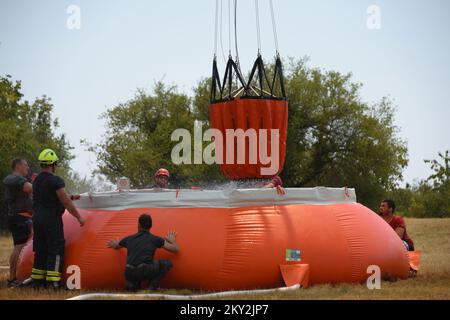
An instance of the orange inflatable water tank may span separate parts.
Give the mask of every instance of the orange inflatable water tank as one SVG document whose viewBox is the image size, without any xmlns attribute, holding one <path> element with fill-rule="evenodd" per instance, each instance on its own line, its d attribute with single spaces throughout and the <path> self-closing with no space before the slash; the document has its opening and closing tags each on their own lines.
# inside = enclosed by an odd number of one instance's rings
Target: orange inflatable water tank
<svg viewBox="0 0 450 320">
<path fill-rule="evenodd" d="M 221 82 L 217 68 L 216 58 L 213 62 L 213 68 L 210 111 L 210 127 L 219 130 L 223 137 L 220 141 L 216 141 L 216 150 L 221 150 L 216 155 L 222 171 L 228 178 L 233 179 L 256 178 L 271 177 L 278 174 L 282 171 L 285 160 L 288 119 L 288 103 L 285 92 L 281 61 L 278 55 L 276 59 L 272 81 L 269 81 L 264 68 L 263 60 L 259 54 L 255 62 L 248 80 L 245 80 L 234 60 L 230 57 L 227 64 L 223 81 Z M 237 76 L 234 83 L 233 75 Z M 230 133 L 236 135 L 231 137 Z M 241 86 L 236 86 L 237 82 Z"/>
<path fill-rule="evenodd" d="M 293 189 L 287 188 L 284 196 L 278 195 L 274 189 L 257 189 L 218 191 L 186 190 L 157 192 L 148 190 L 103 193 L 84 195 L 78 203 L 82 216 L 87 220 L 83 228 L 67 213 L 63 216 L 66 241 L 65 270 L 71 266 L 79 266 L 82 289 L 123 289 L 126 249 L 115 250 L 105 247 L 108 240 L 121 238 L 136 232 L 138 215 L 149 212 L 153 218 L 153 233 L 163 236 L 170 230 L 178 231 L 179 253 L 173 254 L 157 249 L 156 259 L 170 259 L 174 266 L 161 284 L 163 288 L 183 288 L 209 290 L 251 289 L 279 287 L 297 282 L 304 285 L 320 283 L 365 282 L 368 276 L 368 267 L 372 265 L 380 266 L 382 276 L 388 274 L 402 278 L 408 277 L 409 266 L 407 254 L 401 241 L 394 231 L 377 214 L 356 202 L 354 189 L 327 188 Z M 21 253 L 18 269 L 18 277 L 21 281 L 30 276 L 33 259 L 32 246 L 30 241 Z M 64 271 L 64 278 L 70 275 Z"/>
</svg>

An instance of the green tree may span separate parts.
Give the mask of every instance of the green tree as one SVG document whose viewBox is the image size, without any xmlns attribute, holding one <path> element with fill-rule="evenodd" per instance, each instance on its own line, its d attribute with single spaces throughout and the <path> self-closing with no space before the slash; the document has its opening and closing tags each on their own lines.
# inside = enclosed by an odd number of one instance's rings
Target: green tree
<svg viewBox="0 0 450 320">
<path fill-rule="evenodd" d="M 394 199 L 396 206 L 396 212 L 404 216 L 411 216 L 411 208 L 414 204 L 416 191 L 416 186 L 411 186 L 408 182 L 404 188 L 397 187 L 393 189 L 387 191 L 383 198 L 384 199 Z"/>
<path fill-rule="evenodd" d="M 419 217 L 450 217 L 450 159 L 449 152 L 448 150 L 444 153 L 438 153 L 438 159 L 424 161 L 429 164 L 431 169 L 434 173 L 429 176 L 426 180 L 420 182 L 416 189 L 416 193 L 414 197 L 414 202 L 411 208 L 411 215 Z"/>
<path fill-rule="evenodd" d="M 425 163 L 429 163 L 431 169 L 435 172 L 427 178 L 427 182 L 433 182 L 434 187 L 437 188 L 449 182 L 450 180 L 450 157 L 449 152 L 447 149 L 444 153 L 439 152 L 438 155 L 440 159 L 428 160 L 424 160 Z M 441 164 L 440 160 L 443 162 Z"/>
<path fill-rule="evenodd" d="M 153 183 L 153 174 L 159 167 L 164 167 L 170 170 L 172 187 L 190 184 L 199 184 L 203 180 L 222 179 L 217 167 L 204 164 L 192 165 L 176 165 L 172 163 L 171 158 L 172 149 L 179 141 L 172 142 L 170 137 L 173 131 L 178 128 L 186 129 L 193 135 L 193 130 L 195 118 L 192 109 L 192 99 L 186 95 L 179 93 L 175 87 L 168 87 L 159 81 L 150 95 L 140 89 L 132 100 L 114 107 L 104 113 L 103 117 L 106 121 L 107 130 L 103 143 L 91 147 L 90 150 L 96 152 L 98 160 L 98 173 L 105 175 L 112 183 L 118 178 L 124 176 L 129 178 L 133 187 L 143 187 Z"/>
<path fill-rule="evenodd" d="M 370 207 L 375 208 L 386 189 L 392 189 L 402 177 L 402 171 L 407 164 L 407 150 L 406 143 L 398 137 L 398 129 L 393 123 L 395 110 L 389 98 L 383 98 L 377 103 L 370 105 L 362 101 L 360 94 L 361 84 L 352 82 L 350 74 L 343 74 L 333 71 L 325 71 L 315 68 L 307 68 L 305 59 L 301 60 L 291 60 L 286 75 L 286 83 L 289 99 L 289 125 L 286 164 L 282 176 L 289 185 L 302 187 L 322 185 L 355 187 L 359 201 Z"/>
<path fill-rule="evenodd" d="M 438 153 L 438 159 L 430 160 L 424 160 L 424 162 L 430 164 L 430 167 L 433 172 L 428 178 L 420 181 L 411 186 L 407 184 L 405 188 L 396 188 L 388 193 L 386 197 L 395 199 L 398 210 L 402 215 L 414 217 L 450 217 L 450 172 L 449 167 L 450 161 L 449 152 L 447 151 L 444 153 Z"/>
<path fill-rule="evenodd" d="M 39 166 L 36 160 L 39 153 L 44 147 L 53 148 L 61 159 L 58 173 L 64 176 L 68 175 L 70 161 L 73 157 L 70 153 L 71 148 L 64 134 L 56 135 L 55 130 L 58 126 L 57 120 L 52 118 L 51 114 L 53 107 L 50 99 L 45 96 L 38 98 L 32 103 L 23 100 L 23 95 L 21 92 L 21 82 L 11 80 L 11 76 L 0 77 L 0 176 L 4 177 L 11 172 L 10 164 L 12 159 L 16 157 L 23 157 L 29 160 L 30 166 L 32 172 L 39 172 Z M 4 201 L 1 201 L 0 214 L 0 227 L 5 227 L 6 217 L 6 210 Z M 4 188 L 2 183 L 0 186 L 0 193 L 4 195 Z"/>
</svg>

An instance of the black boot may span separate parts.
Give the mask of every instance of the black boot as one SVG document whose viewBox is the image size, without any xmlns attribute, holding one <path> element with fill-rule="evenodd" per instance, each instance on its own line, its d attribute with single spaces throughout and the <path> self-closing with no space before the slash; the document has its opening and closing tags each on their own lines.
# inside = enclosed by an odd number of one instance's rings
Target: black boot
<svg viewBox="0 0 450 320">
<path fill-rule="evenodd" d="M 160 281 L 151 281 L 149 284 L 149 290 L 154 291 L 160 290 L 159 289 L 160 287 L 159 282 Z"/>
<path fill-rule="evenodd" d="M 18 287 L 31 288 L 37 289 L 41 289 L 45 288 L 46 284 L 46 283 L 45 279 L 41 279 L 37 280 L 38 279 L 29 278 L 25 279 L 22 283 L 20 283 Z"/>
<path fill-rule="evenodd" d="M 130 281 L 126 281 L 125 287 L 126 291 L 131 292 L 137 292 L 139 288 L 138 284 Z"/>
<path fill-rule="evenodd" d="M 18 286 L 21 284 L 16 280 L 18 279 L 9 280 L 8 278 L 7 283 L 7 288 L 13 288 Z"/>
<path fill-rule="evenodd" d="M 53 290 L 63 290 L 67 288 L 63 285 L 62 285 L 60 281 L 47 281 L 46 286 L 46 288 Z"/>
</svg>

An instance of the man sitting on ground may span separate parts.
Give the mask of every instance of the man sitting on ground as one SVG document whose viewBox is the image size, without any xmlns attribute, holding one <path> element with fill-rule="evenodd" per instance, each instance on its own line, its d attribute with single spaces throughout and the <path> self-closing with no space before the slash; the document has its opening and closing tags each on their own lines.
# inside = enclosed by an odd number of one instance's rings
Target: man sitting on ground
<svg viewBox="0 0 450 320">
<path fill-rule="evenodd" d="M 414 251 L 414 244 L 412 240 L 408 235 L 406 229 L 406 225 L 404 219 L 400 216 L 394 215 L 395 209 L 395 204 L 393 200 L 388 199 L 382 201 L 379 208 L 379 212 L 382 217 L 396 232 L 399 236 L 403 243 L 405 247 L 408 251 Z"/>
<path fill-rule="evenodd" d="M 125 271 L 126 291 L 136 291 L 140 289 L 143 282 L 148 281 L 150 290 L 157 290 L 162 279 L 169 271 L 172 267 L 172 262 L 169 260 L 155 260 L 154 256 L 156 249 L 161 248 L 174 253 L 178 252 L 179 248 L 176 242 L 176 232 L 170 230 L 166 238 L 162 238 L 149 233 L 152 226 L 152 220 L 150 215 L 146 214 L 142 214 L 139 218 L 138 223 L 138 233 L 124 238 L 120 241 L 116 240 L 110 240 L 107 244 L 108 247 L 114 249 L 127 248 L 127 259 Z"/>
</svg>

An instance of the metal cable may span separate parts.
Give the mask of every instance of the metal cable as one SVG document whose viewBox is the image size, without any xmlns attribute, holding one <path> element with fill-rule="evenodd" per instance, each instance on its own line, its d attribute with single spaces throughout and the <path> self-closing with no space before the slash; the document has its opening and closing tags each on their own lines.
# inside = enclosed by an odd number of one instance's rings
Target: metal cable
<svg viewBox="0 0 450 320">
<path fill-rule="evenodd" d="M 259 8 L 258 0 L 255 0 L 256 21 L 257 37 L 258 55 L 260 55 L 261 51 L 261 42 L 260 25 Z"/>
<path fill-rule="evenodd" d="M 239 57 L 238 47 L 237 28 L 237 1 L 239 0 L 234 0 L 234 21 L 235 45 L 236 63 L 238 71 L 242 74 L 240 66 Z"/>
<path fill-rule="evenodd" d="M 215 17 L 215 23 L 214 40 L 214 58 L 216 58 L 217 54 L 217 47 L 218 29 L 218 14 L 219 8 L 218 10 L 219 4 L 219 0 L 216 0 Z"/>
<path fill-rule="evenodd" d="M 223 59 L 226 65 L 226 58 L 223 47 L 223 0 L 220 0 L 220 36 L 221 51 Z"/>
<path fill-rule="evenodd" d="M 228 26 L 229 46 L 229 55 L 231 56 L 232 52 L 231 54 L 231 0 L 228 0 Z"/>
<path fill-rule="evenodd" d="M 271 0 L 269 0 L 271 12 L 272 25 L 276 50 L 277 55 L 279 55 L 279 50 L 278 39 L 276 25 L 274 12 L 273 5 L 273 1 Z"/>
</svg>

